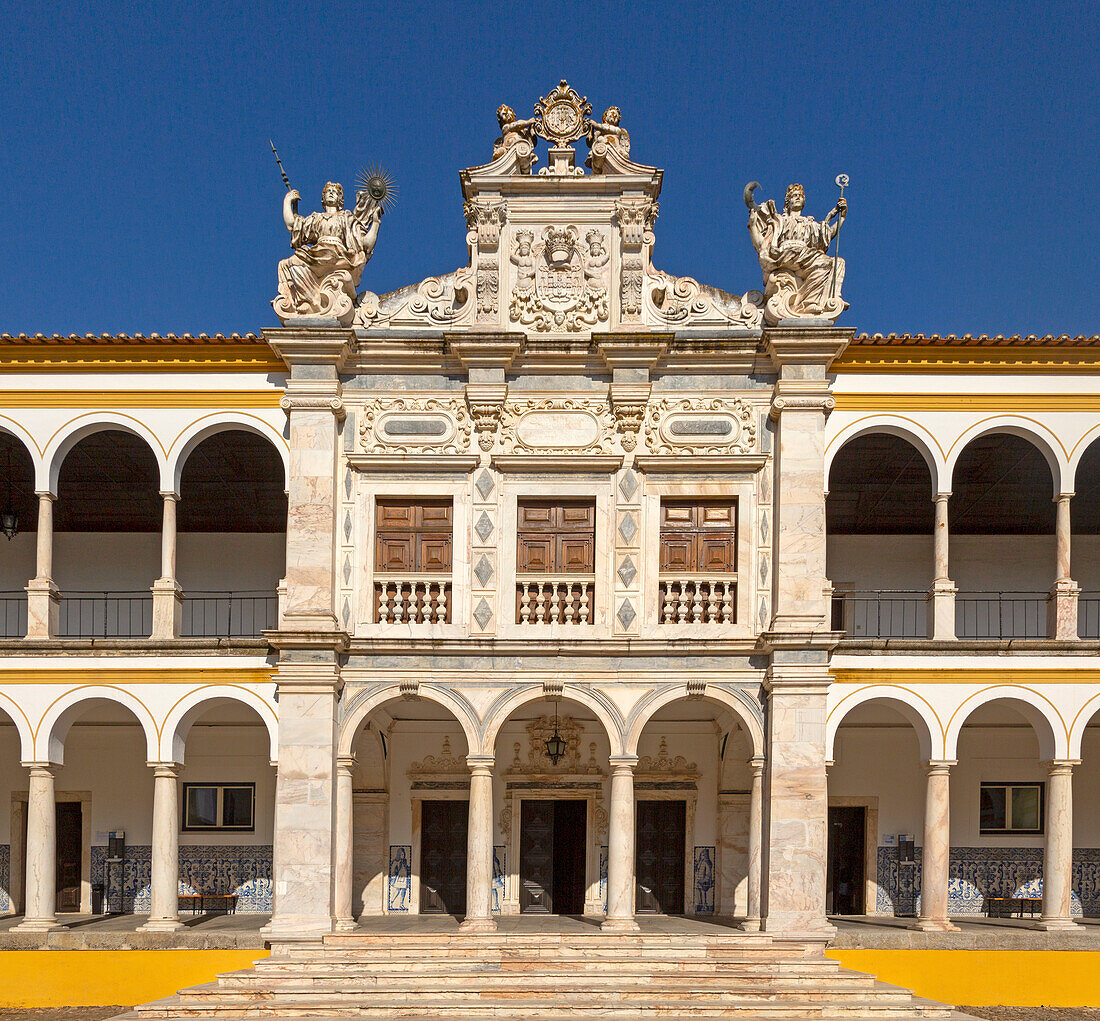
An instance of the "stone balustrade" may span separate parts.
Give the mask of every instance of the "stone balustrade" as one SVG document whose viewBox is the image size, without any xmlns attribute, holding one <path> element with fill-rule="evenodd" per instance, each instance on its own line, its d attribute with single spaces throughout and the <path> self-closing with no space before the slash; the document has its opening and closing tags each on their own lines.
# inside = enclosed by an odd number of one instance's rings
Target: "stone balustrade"
<svg viewBox="0 0 1100 1021">
<path fill-rule="evenodd" d="M 595 583 L 593 575 L 557 575 L 550 577 L 542 575 L 536 578 L 530 576 L 517 578 L 517 622 L 521 624 L 565 624 L 588 625 L 593 623 L 595 599 Z"/>
<path fill-rule="evenodd" d="M 375 621 L 381 624 L 430 624 L 451 623 L 451 577 L 435 577 L 422 575 L 398 576 L 375 581 Z"/>
<path fill-rule="evenodd" d="M 728 624 L 736 622 L 736 575 L 731 575 L 693 577 L 662 577 L 659 583 L 659 623 L 664 624 Z"/>
</svg>

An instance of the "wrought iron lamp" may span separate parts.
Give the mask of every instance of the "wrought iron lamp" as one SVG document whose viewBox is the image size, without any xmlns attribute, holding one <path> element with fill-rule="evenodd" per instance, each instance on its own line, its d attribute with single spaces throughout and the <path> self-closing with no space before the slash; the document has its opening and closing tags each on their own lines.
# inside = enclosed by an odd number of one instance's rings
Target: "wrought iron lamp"
<svg viewBox="0 0 1100 1021">
<path fill-rule="evenodd" d="M 556 700 L 555 707 L 554 728 L 552 736 L 545 741 L 546 754 L 552 765 L 556 765 L 565 754 L 567 749 L 566 741 L 562 738 L 559 730 L 558 709 Z"/>
<path fill-rule="evenodd" d="M 7 500 L 4 508 L 0 515 L 0 529 L 10 542 L 18 533 L 18 515 L 15 508 L 12 490 L 12 475 L 11 450 L 10 445 L 7 451 Z"/>
</svg>

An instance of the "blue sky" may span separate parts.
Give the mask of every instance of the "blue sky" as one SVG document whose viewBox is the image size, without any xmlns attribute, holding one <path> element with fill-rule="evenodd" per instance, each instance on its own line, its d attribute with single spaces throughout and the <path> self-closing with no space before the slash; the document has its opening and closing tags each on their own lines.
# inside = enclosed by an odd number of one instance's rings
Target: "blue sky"
<svg viewBox="0 0 1100 1021">
<path fill-rule="evenodd" d="M 497 104 L 508 101 L 521 116 L 563 76 L 590 99 L 596 112 L 619 104 L 636 160 L 666 169 L 654 261 L 661 268 L 736 292 L 761 285 L 741 197 L 746 180 L 762 181 L 760 197 L 779 197 L 793 179 L 806 185 L 809 212 L 821 216 L 834 204 L 836 173 L 850 174 L 850 216 L 841 239 L 851 308 L 840 323 L 870 331 L 1093 333 L 1100 331 L 1100 106 L 1100 3 L 578 3 L 538 3 L 4 4 L 5 59 L 0 66 L 0 179 L 7 220 L 0 330 L 11 332 L 229 332 L 272 326 L 276 262 L 290 250 L 279 212 L 284 190 L 267 144 L 273 137 L 305 211 L 315 209 L 326 178 L 351 184 L 362 165 L 382 162 L 399 180 L 400 202 L 386 217 L 362 286 L 380 293 L 465 264 L 459 170 L 490 157 Z"/>
</svg>

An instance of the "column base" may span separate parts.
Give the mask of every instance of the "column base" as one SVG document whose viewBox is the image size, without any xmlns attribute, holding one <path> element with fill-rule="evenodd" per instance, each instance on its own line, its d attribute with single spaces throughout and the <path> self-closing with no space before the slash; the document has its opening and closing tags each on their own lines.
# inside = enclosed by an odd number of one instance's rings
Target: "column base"
<svg viewBox="0 0 1100 1021">
<path fill-rule="evenodd" d="M 1048 596 L 1047 605 L 1047 636 L 1057 640 L 1068 641 L 1078 640 L 1078 600 L 1080 588 L 1073 580 L 1063 579 L 1055 582 Z"/>
<path fill-rule="evenodd" d="M 150 932 L 173 932 L 185 927 L 179 919 L 164 919 L 151 919 L 139 927 L 137 931 Z"/>
<path fill-rule="evenodd" d="M 61 598 L 60 591 L 52 579 L 35 577 L 26 587 L 27 597 L 27 628 L 26 637 L 30 639 L 48 639 L 56 636 L 59 628 L 59 610 Z"/>
<path fill-rule="evenodd" d="M 17 925 L 13 927 L 11 931 L 24 932 L 45 932 L 64 927 L 54 916 L 49 918 L 35 918 L 25 919 Z"/>
<path fill-rule="evenodd" d="M 1032 928 L 1041 931 L 1072 931 L 1081 928 L 1077 922 L 1070 918 L 1041 918 L 1032 924 Z"/>
<path fill-rule="evenodd" d="M 934 581 L 926 596 L 928 637 L 933 640 L 956 640 L 955 599 L 957 589 L 952 581 L 944 579 Z"/>
<path fill-rule="evenodd" d="M 915 930 L 927 932 L 959 932 L 959 928 L 948 919 L 926 918 L 919 918 L 909 927 Z"/>
<path fill-rule="evenodd" d="M 760 932 L 762 927 L 760 918 L 748 918 L 744 920 L 740 927 L 742 931 L 751 932 Z"/>
<path fill-rule="evenodd" d="M 182 588 L 174 579 L 158 578 L 151 588 L 153 599 L 151 638 L 155 639 L 168 640 L 179 638 L 182 627 L 182 613 L 184 596 Z"/>
<path fill-rule="evenodd" d="M 640 931 L 640 927 L 637 922 L 632 916 L 628 918 L 606 918 L 601 925 L 601 931 L 608 932 L 619 932 L 623 933 Z"/>
<path fill-rule="evenodd" d="M 358 922 L 354 919 L 349 918 L 347 919 L 338 919 L 335 924 L 334 929 L 337 932 L 350 932 L 358 930 Z"/>
<path fill-rule="evenodd" d="M 497 931 L 497 923 L 494 917 L 484 918 L 474 918 L 466 917 L 459 926 L 459 930 L 464 933 L 481 934 L 493 933 Z"/>
<path fill-rule="evenodd" d="M 289 919 L 270 922 L 259 930 L 261 937 L 269 942 L 321 942 L 325 936 L 334 931 L 332 919 L 322 920 L 308 918 L 298 922 Z"/>
</svg>

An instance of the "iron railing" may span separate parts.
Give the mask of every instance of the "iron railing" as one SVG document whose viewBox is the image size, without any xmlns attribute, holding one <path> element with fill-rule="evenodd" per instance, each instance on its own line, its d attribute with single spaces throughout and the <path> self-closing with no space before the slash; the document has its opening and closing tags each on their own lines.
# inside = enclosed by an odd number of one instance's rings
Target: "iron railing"
<svg viewBox="0 0 1100 1021">
<path fill-rule="evenodd" d="M 1083 638 L 1100 638 L 1100 592 L 1090 592 L 1081 592 L 1078 599 L 1078 637 Z"/>
<path fill-rule="evenodd" d="M 278 615 L 278 595 L 270 591 L 222 591 L 218 592 L 186 592 L 184 598 L 181 631 L 182 637 L 259 637 L 263 631 L 276 628 Z"/>
<path fill-rule="evenodd" d="M 900 590 L 836 591 L 832 598 L 832 629 L 846 633 L 851 637 L 900 638 L 918 638 L 927 636 L 927 594 L 922 591 Z"/>
<path fill-rule="evenodd" d="M 62 594 L 59 612 L 58 638 L 130 638 L 149 637 L 152 630 L 153 596 L 148 592 L 67 592 Z"/>
<path fill-rule="evenodd" d="M 1041 638 L 1047 636 L 1047 592 L 960 592 L 955 596 L 956 620 L 956 636 L 960 638 Z"/>
<path fill-rule="evenodd" d="M 25 592 L 0 592 L 0 638 L 16 638 L 25 637 L 27 630 L 27 596 Z"/>
</svg>

